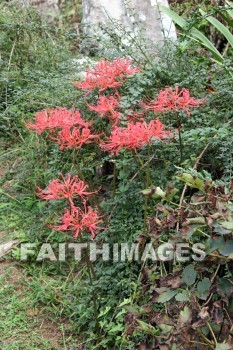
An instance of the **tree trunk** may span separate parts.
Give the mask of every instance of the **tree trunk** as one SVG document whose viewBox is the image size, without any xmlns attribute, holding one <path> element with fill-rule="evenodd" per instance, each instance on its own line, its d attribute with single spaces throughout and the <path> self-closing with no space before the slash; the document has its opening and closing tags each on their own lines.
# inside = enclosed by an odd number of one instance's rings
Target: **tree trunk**
<svg viewBox="0 0 233 350">
<path fill-rule="evenodd" d="M 91 25 L 99 26 L 101 24 L 110 25 L 110 19 L 118 20 L 117 21 L 124 26 L 124 28 L 136 34 L 143 33 L 145 37 L 151 40 L 155 43 L 162 43 L 165 37 L 171 39 L 176 39 L 176 34 L 174 25 L 168 16 L 161 13 L 158 9 L 158 2 L 165 6 L 169 6 L 167 0 L 131 0 L 130 7 L 127 7 L 124 0 L 83 0 L 83 20 L 82 22 L 85 26 L 85 32 L 91 32 Z"/>
</svg>

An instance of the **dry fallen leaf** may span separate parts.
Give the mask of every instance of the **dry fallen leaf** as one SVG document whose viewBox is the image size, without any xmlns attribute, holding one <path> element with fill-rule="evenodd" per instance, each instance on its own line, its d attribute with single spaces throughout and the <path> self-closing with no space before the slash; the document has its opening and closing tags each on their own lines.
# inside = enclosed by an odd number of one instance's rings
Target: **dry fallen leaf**
<svg viewBox="0 0 233 350">
<path fill-rule="evenodd" d="M 28 316 L 37 316 L 39 312 L 40 311 L 36 308 L 34 309 L 29 309 L 27 313 Z"/>
<path fill-rule="evenodd" d="M 13 247 L 15 245 L 18 243 L 18 240 L 13 240 L 11 241 L 10 241 L 0 245 L 0 258 L 7 254 Z"/>
<path fill-rule="evenodd" d="M 208 311 L 208 307 L 203 307 L 200 312 L 199 315 L 202 320 L 204 320 L 208 318 L 210 317 L 208 316 L 210 316 Z"/>
</svg>

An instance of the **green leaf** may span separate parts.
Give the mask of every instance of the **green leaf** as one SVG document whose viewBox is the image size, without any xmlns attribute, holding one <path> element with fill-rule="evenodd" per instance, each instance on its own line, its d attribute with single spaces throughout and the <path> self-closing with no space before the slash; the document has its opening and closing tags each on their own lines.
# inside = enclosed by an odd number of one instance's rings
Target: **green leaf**
<svg viewBox="0 0 233 350">
<path fill-rule="evenodd" d="M 144 195 L 151 196 L 153 198 L 165 198 L 166 193 L 159 187 L 152 186 L 151 188 L 145 189 L 139 192 L 142 193 Z"/>
<path fill-rule="evenodd" d="M 107 322 L 107 321 L 105 318 L 104 320 L 100 321 L 99 322 L 100 327 L 103 328 L 106 326 Z"/>
<path fill-rule="evenodd" d="M 187 306 L 185 306 L 183 310 L 181 310 L 179 318 L 179 322 L 180 320 L 182 324 L 186 323 L 191 319 L 192 313 L 189 307 Z"/>
<path fill-rule="evenodd" d="M 219 251 L 222 255 L 227 256 L 231 255 L 233 252 L 233 240 L 230 240 L 226 241 L 224 245 L 219 249 Z"/>
<path fill-rule="evenodd" d="M 216 19 L 212 16 L 208 16 L 204 11 L 200 9 L 201 14 L 213 25 L 216 29 L 220 31 L 227 40 L 232 47 L 233 47 L 233 36 L 227 27 L 220 22 L 220 21 Z"/>
<path fill-rule="evenodd" d="M 182 278 L 183 282 L 187 284 L 187 286 L 190 286 L 195 283 L 197 274 L 193 267 L 191 266 L 187 266 L 183 271 Z"/>
<path fill-rule="evenodd" d="M 203 185 L 204 184 L 203 180 L 199 179 L 200 178 L 195 178 L 195 177 L 188 173 L 183 173 L 179 176 L 177 176 L 177 179 L 185 182 L 189 187 L 196 188 L 203 192 L 205 191 Z"/>
<path fill-rule="evenodd" d="M 142 193 L 144 195 L 150 195 L 152 192 L 151 188 L 147 188 L 149 189 L 146 189 L 139 192 Z"/>
<path fill-rule="evenodd" d="M 218 51 L 206 36 L 200 32 L 200 31 L 195 28 L 194 27 L 191 31 L 191 33 L 199 42 L 201 44 L 207 48 L 215 57 L 217 61 L 221 63 L 223 62 L 223 58 L 219 51 Z"/>
<path fill-rule="evenodd" d="M 228 8 L 227 11 L 228 15 L 232 18 L 233 18 L 233 2 L 229 1 L 226 1 L 226 7 Z"/>
<path fill-rule="evenodd" d="M 198 225 L 198 224 L 203 226 L 203 224 L 204 226 L 206 222 L 204 217 L 200 216 L 201 217 L 188 218 L 186 221 L 186 223 L 191 224 Z"/>
<path fill-rule="evenodd" d="M 173 327 L 170 325 L 164 324 L 160 324 L 158 325 L 161 330 L 165 333 L 170 333 L 170 331 L 171 331 Z"/>
<path fill-rule="evenodd" d="M 217 250 L 223 246 L 224 244 L 224 239 L 221 237 L 220 237 L 216 239 L 215 239 L 211 237 L 207 239 L 206 244 L 206 253 L 207 255 L 212 253 L 213 251 Z"/>
<path fill-rule="evenodd" d="M 233 27 L 233 22 L 230 17 L 226 12 L 226 14 L 222 11 L 218 9 L 215 9 L 216 13 L 218 13 L 228 24 L 232 29 Z"/>
<path fill-rule="evenodd" d="M 184 293 L 187 291 L 185 291 L 181 293 L 178 293 L 175 297 L 176 300 L 181 302 L 188 301 L 189 301 L 189 298 L 187 293 Z"/>
<path fill-rule="evenodd" d="M 118 305 L 118 307 L 122 307 L 123 306 L 131 303 L 131 299 L 129 298 L 125 298 L 123 302 Z"/>
<path fill-rule="evenodd" d="M 231 280 L 227 278 L 221 278 L 217 283 L 217 291 L 220 295 L 222 298 L 226 298 L 230 297 L 233 292 L 233 284 Z"/>
<path fill-rule="evenodd" d="M 224 228 L 228 230 L 233 231 L 233 222 L 228 221 L 225 221 L 221 222 L 221 224 Z"/>
<path fill-rule="evenodd" d="M 10 205 L 10 203 L 1 203 L 0 205 L 0 209 L 2 209 Z"/>
<path fill-rule="evenodd" d="M 223 62 L 223 58 L 221 54 L 220 53 L 205 35 L 195 28 L 191 28 L 190 31 L 191 37 L 193 37 L 198 40 L 197 41 L 208 49 L 215 57 L 217 61 L 221 63 Z M 159 5 L 160 10 L 164 13 L 168 15 L 173 21 L 183 29 L 189 28 L 188 27 L 188 23 L 180 16 L 176 13 L 170 9 L 161 5 Z"/>
<path fill-rule="evenodd" d="M 137 320 L 138 325 L 140 325 L 136 328 L 140 330 L 141 330 L 146 333 L 149 334 L 153 335 L 157 335 L 159 332 L 159 330 L 154 328 L 154 327 L 141 320 Z"/>
<path fill-rule="evenodd" d="M 220 222 L 215 222 L 211 225 L 214 227 L 214 232 L 218 234 L 223 235 L 229 234 L 232 232 L 230 231 L 225 229 Z"/>
<path fill-rule="evenodd" d="M 127 311 L 123 308 L 124 309 L 120 310 L 121 311 L 117 313 L 115 317 L 116 319 L 127 313 Z"/>
<path fill-rule="evenodd" d="M 154 194 L 153 192 L 152 198 L 158 198 L 162 197 L 160 198 L 165 198 L 166 193 L 159 187 L 156 187 Z"/>
<path fill-rule="evenodd" d="M 127 191 L 129 187 L 129 184 L 122 184 L 121 186 L 120 184 L 119 190 L 122 194 L 123 193 Z"/>
<path fill-rule="evenodd" d="M 198 292 L 201 293 L 201 294 L 206 292 L 209 291 L 210 287 L 211 287 L 211 283 L 209 279 L 208 278 L 204 278 L 202 281 L 198 282 L 197 287 Z"/>
<path fill-rule="evenodd" d="M 103 311 L 102 310 L 98 316 L 98 318 L 99 318 L 105 315 L 110 311 L 111 307 L 107 306 Z"/>
<path fill-rule="evenodd" d="M 196 224 L 190 224 L 188 225 L 183 225 L 182 230 L 182 234 L 184 234 L 189 240 L 195 232 L 204 225 Z"/>
<path fill-rule="evenodd" d="M 164 292 L 157 297 L 156 301 L 159 303 L 164 303 L 172 299 L 178 292 L 177 290 L 168 290 Z"/>
<path fill-rule="evenodd" d="M 115 333 L 122 332 L 124 328 L 123 324 L 118 324 L 109 329 L 109 333 Z"/>
<path fill-rule="evenodd" d="M 171 9 L 164 6 L 160 4 L 158 5 L 160 10 L 164 13 L 168 15 L 174 22 L 182 28 L 184 29 L 187 25 L 187 22 L 180 16 L 175 12 L 171 10 Z"/>
<path fill-rule="evenodd" d="M 231 346 L 225 343 L 217 343 L 215 349 L 216 350 L 231 350 Z"/>
</svg>

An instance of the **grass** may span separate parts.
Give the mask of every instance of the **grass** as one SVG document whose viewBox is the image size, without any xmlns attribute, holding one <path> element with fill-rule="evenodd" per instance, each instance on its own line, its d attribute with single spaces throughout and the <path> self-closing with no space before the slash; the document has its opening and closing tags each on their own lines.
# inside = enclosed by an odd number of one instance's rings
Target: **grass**
<svg viewBox="0 0 233 350">
<path fill-rule="evenodd" d="M 32 300 L 31 299 L 31 293 L 26 284 L 24 275 L 22 270 L 11 261 L 5 261 L 1 263 L 0 278 L 0 348 L 3 350 L 17 350 L 22 349 L 33 350 L 40 349 L 49 350 L 62 348 L 59 344 L 62 338 L 61 333 L 55 324 L 48 320 L 45 315 L 41 314 L 38 309 L 31 309 Z"/>
<path fill-rule="evenodd" d="M 39 266 L 33 263 L 23 266 L 14 259 L 12 259 L 10 253 L 0 260 L 0 350 L 34 350 L 38 349 L 42 350 L 66 350 L 81 349 L 77 343 L 77 339 L 73 339 L 70 331 L 71 327 L 68 321 L 64 319 L 63 310 L 65 306 L 62 302 L 65 298 L 63 287 L 67 276 L 51 275 L 47 267 Z M 3 231 L 1 231 L 0 240 L 0 244 L 13 238 L 7 234 L 3 235 Z M 16 250 L 11 253 L 13 254 L 18 251 Z"/>
<path fill-rule="evenodd" d="M 19 248 L 16 246 L 13 250 L 0 259 L 0 350 L 54 350 L 68 350 L 79 349 L 78 341 L 73 339 L 70 330 L 71 327 L 68 321 L 64 319 L 63 311 L 64 307 L 62 300 L 66 300 L 65 296 L 64 281 L 69 282 L 67 277 L 70 272 L 66 269 L 59 273 L 54 266 L 50 267 L 45 264 L 40 265 L 32 262 L 24 265 L 18 260 L 19 256 Z M 32 222 L 35 218 L 31 212 L 31 208 L 26 206 L 23 198 L 20 206 L 15 200 L 14 189 L 10 187 L 11 181 L 3 183 L 0 195 L 1 200 L 0 207 L 0 244 L 16 239 L 20 241 L 25 241 L 28 228 L 36 224 Z M 9 168 L 8 163 L 1 165 L 1 176 L 3 179 Z"/>
</svg>

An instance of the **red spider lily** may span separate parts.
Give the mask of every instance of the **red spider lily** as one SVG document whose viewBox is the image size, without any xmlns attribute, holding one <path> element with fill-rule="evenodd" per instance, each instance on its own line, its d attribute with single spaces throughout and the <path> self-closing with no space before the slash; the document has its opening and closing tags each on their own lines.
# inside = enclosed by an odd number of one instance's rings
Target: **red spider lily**
<svg viewBox="0 0 233 350">
<path fill-rule="evenodd" d="M 127 58 L 121 59 L 122 58 L 117 58 L 111 62 L 107 60 L 103 60 L 99 61 L 94 69 L 89 69 L 86 73 L 86 77 L 85 81 L 81 82 L 73 82 L 74 86 L 78 88 L 86 90 L 89 92 L 95 88 L 98 88 L 100 93 L 101 92 L 109 88 L 116 88 L 123 84 L 123 79 L 127 76 L 129 76 L 139 72 L 139 67 L 132 67 L 132 61 Z"/>
<path fill-rule="evenodd" d="M 122 148 L 129 149 L 141 148 L 145 145 L 150 143 L 152 138 L 159 138 L 161 139 L 166 138 L 169 132 L 164 130 L 164 126 L 157 117 L 157 120 L 152 120 L 148 125 L 146 122 L 128 123 L 127 128 L 117 127 L 112 130 L 111 134 L 107 141 L 108 142 L 101 142 L 100 145 L 106 150 L 117 155 Z"/>
<path fill-rule="evenodd" d="M 65 178 L 61 173 L 61 179 L 55 179 L 50 182 L 47 187 L 47 189 L 43 190 L 42 189 L 38 187 L 37 189 L 37 193 L 36 193 L 38 197 L 47 200 L 52 200 L 64 198 L 68 200 L 69 200 L 70 204 L 72 204 L 72 199 L 78 197 L 80 197 L 85 204 L 85 202 L 86 198 L 96 192 L 87 192 L 87 190 L 89 186 L 83 181 L 79 179 L 76 175 L 72 177 L 70 174 L 67 174 Z"/>
<path fill-rule="evenodd" d="M 119 101 L 117 100 L 112 96 L 108 97 L 104 96 L 101 96 L 98 101 L 97 105 L 96 106 L 88 105 L 89 109 L 97 112 L 100 113 L 101 116 L 103 116 L 108 113 L 111 113 L 116 110 L 115 109 L 119 107 Z"/>
<path fill-rule="evenodd" d="M 61 224 L 57 226 L 52 226 L 53 229 L 60 231 L 74 231 L 74 238 L 78 237 L 80 233 L 90 232 L 93 240 L 95 237 L 97 232 L 103 228 L 98 226 L 102 221 L 102 216 L 99 216 L 96 210 L 94 210 L 91 206 L 87 206 L 89 207 L 83 211 L 77 207 L 72 207 L 71 210 L 65 209 L 65 213 L 61 219 Z"/>
<path fill-rule="evenodd" d="M 129 76 L 139 72 L 140 69 L 137 67 L 133 67 L 132 65 L 132 61 L 127 57 L 123 59 L 121 58 L 117 58 L 111 62 L 107 60 L 103 60 L 98 63 L 95 70 L 100 76 L 109 72 L 113 72 L 117 78 L 118 75 L 120 78 L 124 78 L 125 76 Z"/>
<path fill-rule="evenodd" d="M 93 239 L 95 238 L 95 231 L 99 229 L 104 229 L 97 226 L 97 225 L 102 222 L 102 219 L 100 219 L 104 216 L 98 216 L 98 214 L 96 210 L 95 210 L 90 206 L 88 206 L 87 211 L 83 212 L 82 215 L 82 219 L 81 221 L 82 225 L 82 229 L 87 230 L 92 233 L 91 234 Z M 75 239 L 77 236 L 77 231 L 74 237 Z"/>
<path fill-rule="evenodd" d="M 189 109 L 193 107 L 197 107 L 204 103 L 206 101 L 204 100 L 196 100 L 192 97 L 190 96 L 190 92 L 189 90 L 184 88 L 179 91 L 179 90 L 178 86 L 175 86 L 175 89 L 171 88 L 172 87 L 167 87 L 163 90 L 160 91 L 158 95 L 157 100 L 153 101 L 151 101 L 148 105 L 143 103 L 141 104 L 145 109 L 152 110 L 156 113 L 159 112 L 165 112 L 173 110 L 184 110 L 187 114 L 188 118 L 190 116 L 190 112 Z"/>
<path fill-rule="evenodd" d="M 36 131 L 37 134 L 41 134 L 44 130 L 53 130 L 56 128 L 66 128 L 71 127 L 76 125 L 80 125 L 84 127 L 88 127 L 89 125 L 88 123 L 83 120 L 79 111 L 77 110 L 69 110 L 65 108 L 57 108 L 55 109 L 43 110 L 39 112 L 35 115 L 35 122 L 33 123 L 26 123 L 27 128 L 31 129 Z"/>
<path fill-rule="evenodd" d="M 80 126 L 81 127 L 66 128 L 62 129 L 57 135 L 57 137 L 50 136 L 51 140 L 52 140 L 60 145 L 60 149 L 62 150 L 70 148 L 80 148 L 85 144 L 92 143 L 94 139 L 98 138 L 100 136 L 98 135 L 91 134 L 91 130 L 87 127 L 83 128 Z"/>
<path fill-rule="evenodd" d="M 97 105 L 96 106 L 88 105 L 88 108 L 100 114 L 100 117 L 106 116 L 109 120 L 113 121 L 115 126 L 119 121 L 119 117 L 121 114 L 114 109 L 119 108 L 119 100 L 116 99 L 112 96 L 108 97 L 104 96 L 101 96 L 98 101 Z"/>
</svg>

